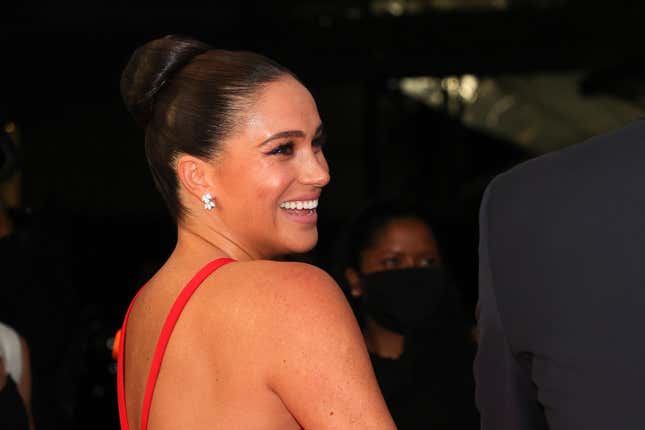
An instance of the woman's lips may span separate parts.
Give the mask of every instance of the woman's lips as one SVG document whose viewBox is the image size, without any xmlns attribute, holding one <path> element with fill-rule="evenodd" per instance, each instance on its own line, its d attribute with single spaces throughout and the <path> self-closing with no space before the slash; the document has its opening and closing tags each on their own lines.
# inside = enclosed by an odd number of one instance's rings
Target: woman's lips
<svg viewBox="0 0 645 430">
<path fill-rule="evenodd" d="M 315 223 L 317 220 L 317 213 L 316 209 L 289 209 L 281 208 L 282 211 L 292 220 L 297 222 L 306 224 Z"/>
</svg>

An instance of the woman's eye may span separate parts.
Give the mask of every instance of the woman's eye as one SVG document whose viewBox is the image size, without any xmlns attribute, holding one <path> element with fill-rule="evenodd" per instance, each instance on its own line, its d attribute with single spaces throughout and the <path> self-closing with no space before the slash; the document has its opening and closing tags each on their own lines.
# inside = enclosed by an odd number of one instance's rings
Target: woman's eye
<svg viewBox="0 0 645 430">
<path fill-rule="evenodd" d="M 294 146 L 292 142 L 290 142 L 279 145 L 267 153 L 267 155 L 292 155 L 293 153 L 293 148 Z"/>
<path fill-rule="evenodd" d="M 419 262 L 419 267 L 432 267 L 436 265 L 437 265 L 437 260 L 433 257 L 428 257 L 421 259 Z"/>
<path fill-rule="evenodd" d="M 391 257 L 387 258 L 382 261 L 382 265 L 386 268 L 394 268 L 398 267 L 401 263 L 401 259 L 398 257 Z"/>
</svg>

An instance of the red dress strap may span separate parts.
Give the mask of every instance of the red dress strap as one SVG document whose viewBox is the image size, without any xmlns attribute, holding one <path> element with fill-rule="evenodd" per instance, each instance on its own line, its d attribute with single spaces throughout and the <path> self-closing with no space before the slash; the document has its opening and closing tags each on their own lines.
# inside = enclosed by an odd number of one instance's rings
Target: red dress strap
<svg viewBox="0 0 645 430">
<path fill-rule="evenodd" d="M 235 260 L 228 258 L 220 258 L 209 263 L 200 270 L 183 289 L 175 301 L 163 325 L 155 350 L 146 386 L 141 414 L 141 430 L 146 430 L 148 422 L 150 409 L 156 382 L 166 348 L 175 325 L 180 316 L 183 309 L 195 291 L 207 277 L 220 267 Z M 125 399 L 124 369 L 125 347 L 125 331 L 129 315 L 133 305 L 140 291 L 139 290 L 128 308 L 118 340 L 119 344 L 118 349 L 117 378 L 118 404 L 120 424 L 122 430 L 129 430 Z"/>
</svg>

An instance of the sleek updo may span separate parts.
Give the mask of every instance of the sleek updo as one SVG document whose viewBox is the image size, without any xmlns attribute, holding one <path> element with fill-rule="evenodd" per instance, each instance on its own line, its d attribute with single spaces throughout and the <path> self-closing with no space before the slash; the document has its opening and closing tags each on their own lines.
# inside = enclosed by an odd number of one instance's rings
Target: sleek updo
<svg viewBox="0 0 645 430">
<path fill-rule="evenodd" d="M 204 43 L 188 37 L 169 35 L 147 43 L 136 50 L 124 70 L 121 79 L 121 93 L 127 107 L 137 122 L 145 131 L 145 153 L 156 185 L 165 201 L 174 220 L 180 220 L 187 210 L 178 199 L 178 181 L 174 164 L 178 155 L 187 154 L 207 159 L 216 156 L 221 147 L 222 140 L 229 136 L 244 117 L 244 113 L 254 101 L 262 87 L 286 75 L 296 78 L 290 71 L 266 57 L 250 52 L 217 50 Z"/>
</svg>

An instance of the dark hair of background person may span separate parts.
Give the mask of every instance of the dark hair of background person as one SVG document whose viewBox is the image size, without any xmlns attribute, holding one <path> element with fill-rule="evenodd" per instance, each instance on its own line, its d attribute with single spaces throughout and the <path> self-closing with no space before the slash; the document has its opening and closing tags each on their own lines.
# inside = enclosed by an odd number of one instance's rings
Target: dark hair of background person
<svg viewBox="0 0 645 430">
<path fill-rule="evenodd" d="M 353 218 L 342 232 L 336 245 L 336 261 L 333 267 L 343 272 L 345 268 L 350 267 L 360 271 L 360 261 L 362 251 L 374 244 L 377 235 L 391 220 L 406 218 L 418 219 L 426 224 L 432 233 L 436 236 L 432 218 L 428 211 L 421 207 L 417 207 L 405 199 L 395 199 L 370 202 Z"/>
<path fill-rule="evenodd" d="M 221 148 L 221 141 L 231 134 L 262 87 L 286 75 L 296 78 L 292 72 L 268 58 L 251 52 L 220 50 L 186 36 L 170 35 L 152 41 L 140 47 L 135 51 L 123 72 L 121 80 L 121 92 L 126 106 L 137 122 L 145 131 L 145 153 L 155 182 L 165 201 L 174 220 L 180 220 L 186 211 L 179 201 L 177 191 L 179 183 L 172 164 L 180 153 L 207 159 L 216 156 Z"/>
</svg>

